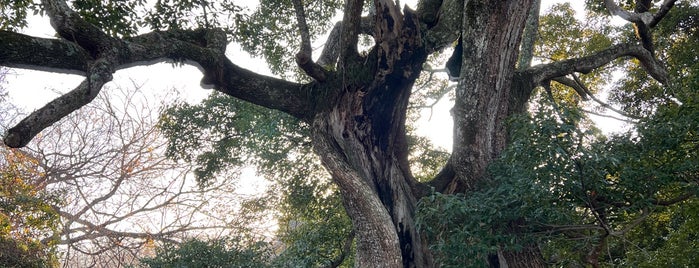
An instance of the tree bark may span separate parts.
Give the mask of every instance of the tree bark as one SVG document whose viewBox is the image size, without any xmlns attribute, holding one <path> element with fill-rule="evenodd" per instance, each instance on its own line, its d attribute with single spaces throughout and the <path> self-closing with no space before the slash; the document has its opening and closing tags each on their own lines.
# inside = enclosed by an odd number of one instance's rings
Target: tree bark
<svg viewBox="0 0 699 268">
<path fill-rule="evenodd" d="M 516 64 L 519 58 L 520 46 L 524 27 L 533 1 L 465 1 L 462 34 L 463 50 L 461 72 L 456 90 L 456 99 L 454 109 L 454 146 L 451 160 L 455 173 L 455 178 L 447 190 L 449 192 L 461 192 L 473 190 L 487 177 L 486 169 L 491 162 L 496 159 L 507 144 L 507 131 L 505 120 L 511 114 L 522 111 L 533 87 L 531 83 L 512 83 L 517 79 L 527 79 L 516 75 Z M 534 245 L 521 252 L 501 252 L 489 259 L 492 267 L 543 267 L 541 256 Z"/>
<path fill-rule="evenodd" d="M 357 246 L 356 267 L 432 267 L 434 264 L 426 243 L 417 232 L 414 220 L 414 213 L 421 189 L 409 171 L 405 130 L 406 112 L 413 83 L 417 79 L 427 55 L 421 37 L 417 16 L 407 9 L 403 15 L 396 5 L 389 1 L 377 1 L 376 12 L 382 18 L 375 21 L 377 46 L 364 58 L 342 57 L 339 77 L 343 77 L 340 83 L 342 89 L 329 109 L 318 114 L 313 120 L 314 130 L 313 143 L 324 164 L 329 170 L 340 189 L 346 210 L 355 227 Z M 365 73 L 355 70 L 372 70 Z M 391 23 L 387 23 L 386 17 L 390 18 Z"/>
</svg>

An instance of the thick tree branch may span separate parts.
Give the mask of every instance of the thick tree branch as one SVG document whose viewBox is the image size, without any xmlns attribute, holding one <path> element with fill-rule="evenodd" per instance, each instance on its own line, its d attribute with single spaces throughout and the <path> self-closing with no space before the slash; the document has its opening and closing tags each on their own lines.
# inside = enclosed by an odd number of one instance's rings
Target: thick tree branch
<svg viewBox="0 0 699 268">
<path fill-rule="evenodd" d="M 668 82 L 668 75 L 662 64 L 655 59 L 648 50 L 639 45 L 629 44 L 619 44 L 587 56 L 545 64 L 537 65 L 527 69 L 533 73 L 534 81 L 538 84 L 544 81 L 574 73 L 575 72 L 588 73 L 595 69 L 603 66 L 615 59 L 626 56 L 632 56 L 639 60 L 646 71 L 654 78 L 658 81 L 664 84 Z"/>
<path fill-rule="evenodd" d="M 306 21 L 306 17 L 303 4 L 301 0 L 292 0 L 296 15 L 297 23 L 301 38 L 301 46 L 300 50 L 296 55 L 296 62 L 303 71 L 316 80 L 321 82 L 327 80 L 327 73 L 325 69 L 312 60 L 312 49 L 311 45 L 310 32 Z"/>
<path fill-rule="evenodd" d="M 103 33 L 96 27 L 83 20 L 61 0 L 43 0 L 42 2 L 51 20 L 51 24 L 62 37 L 77 44 L 88 52 L 96 60 L 88 62 L 87 77 L 76 89 L 54 100 L 31 114 L 14 127 L 9 129 L 4 140 L 5 144 L 11 147 L 21 147 L 27 144 L 40 131 L 93 100 L 97 95 L 105 83 L 111 81 L 120 50 L 117 41 Z"/>
<path fill-rule="evenodd" d="M 74 11 L 68 6 L 64 0 L 43 0 L 41 1 L 45 8 L 46 12 L 50 18 L 52 27 L 55 29 L 59 36 L 75 43 L 89 52 L 94 58 L 98 58 L 103 53 L 114 54 L 113 47 L 119 44 L 118 40 L 109 36 L 97 27 L 84 20 Z"/>
<path fill-rule="evenodd" d="M 317 61 L 318 64 L 326 68 L 330 68 L 334 67 L 337 62 L 340 52 L 341 37 L 343 24 L 341 20 L 335 24 L 335 25 L 331 31 L 325 43 L 324 47 L 318 60 Z M 362 17 L 360 24 L 360 34 L 373 35 L 373 18 L 369 17 Z"/>
<path fill-rule="evenodd" d="M 44 69 L 52 72 L 82 75 L 85 75 L 88 69 L 88 64 L 92 59 L 88 52 L 79 46 L 63 39 L 51 39 L 28 36 L 23 34 L 5 31 L 0 31 L 0 65 L 15 68 L 30 68 L 33 66 L 40 66 Z"/>
<path fill-rule="evenodd" d="M 104 84 L 112 79 L 111 74 L 117 69 L 148 64 L 168 59 L 191 63 L 200 66 L 204 74 L 202 84 L 212 86 L 224 93 L 265 107 L 282 111 L 299 118 L 308 118 L 312 116 L 315 107 L 310 103 L 313 85 L 303 85 L 257 74 L 237 66 L 225 57 L 226 38 L 222 31 L 210 30 L 173 30 L 165 32 L 154 32 L 135 37 L 112 47 L 109 53 L 95 53 L 101 56 L 93 61 L 86 54 L 93 54 L 87 48 L 80 49 L 76 46 L 61 40 L 42 39 L 3 32 L 2 35 L 13 37 L 14 42 L 1 42 L 13 50 L 1 54 L 0 61 L 3 65 L 41 70 L 47 67 L 69 73 L 86 73 L 88 78 L 75 89 L 58 98 L 30 115 L 10 130 L 4 140 L 5 144 L 11 147 L 23 147 L 40 131 L 91 101 L 97 95 Z M 12 53 L 27 47 L 39 47 L 34 55 L 28 56 L 21 53 Z M 37 56 L 47 56 L 42 62 Z M 41 44 L 52 44 L 45 47 Z"/>
<path fill-rule="evenodd" d="M 56 122 L 67 115 L 85 105 L 94 99 L 100 91 L 103 85 L 112 80 L 113 69 L 107 61 L 103 60 L 97 60 L 88 68 L 87 77 L 77 88 L 61 96 L 50 102 L 43 107 L 35 111 L 21 121 L 14 127 L 8 130 L 3 142 L 9 147 L 16 148 L 23 147 L 42 130 Z"/>
<path fill-rule="evenodd" d="M 538 38 L 539 18 L 539 12 L 541 4 L 541 0 L 534 0 L 534 1 L 528 15 L 524 31 L 522 38 L 519 60 L 517 64 L 518 70 L 523 70 L 531 66 L 531 62 L 533 58 L 534 50 L 534 46 Z"/>
<path fill-rule="evenodd" d="M 439 50 L 451 44 L 458 39 L 461 33 L 464 4 L 464 0 L 445 0 L 443 1 L 426 1 L 418 6 L 418 15 L 422 21 L 429 25 L 433 25 L 427 32 L 425 36 L 426 49 L 429 51 Z M 435 17 L 431 18 L 435 12 L 437 13 Z M 439 9 L 435 10 L 436 6 Z"/>
<path fill-rule="evenodd" d="M 123 64 L 127 66 L 169 59 L 188 62 L 197 65 L 201 68 L 204 75 L 201 83 L 205 86 L 212 86 L 217 90 L 229 95 L 269 108 L 279 110 L 300 118 L 309 118 L 313 113 L 313 106 L 310 101 L 312 85 L 304 85 L 266 76 L 260 75 L 240 67 L 231 62 L 223 53 L 225 46 L 214 49 L 208 49 L 210 42 L 207 36 L 218 36 L 214 34 L 203 34 L 213 30 L 196 30 L 190 31 L 178 30 L 163 32 L 154 32 L 132 38 L 129 52 L 131 59 Z"/>
<path fill-rule="evenodd" d="M 653 16 L 650 12 L 638 13 L 634 13 L 624 10 L 620 6 L 616 4 L 614 0 L 605 0 L 604 2 L 606 7 L 612 15 L 618 16 L 630 22 L 634 22 L 634 23 L 638 22 L 643 23 L 647 26 L 653 20 Z"/>
<path fill-rule="evenodd" d="M 361 13 L 364 2 L 363 0 L 346 0 L 345 9 L 344 7 L 345 12 L 343 16 L 343 20 L 340 40 L 341 40 L 339 60 L 340 64 L 344 66 L 348 59 L 358 57 L 357 45 L 358 43 L 358 37 L 360 30 Z"/>
</svg>

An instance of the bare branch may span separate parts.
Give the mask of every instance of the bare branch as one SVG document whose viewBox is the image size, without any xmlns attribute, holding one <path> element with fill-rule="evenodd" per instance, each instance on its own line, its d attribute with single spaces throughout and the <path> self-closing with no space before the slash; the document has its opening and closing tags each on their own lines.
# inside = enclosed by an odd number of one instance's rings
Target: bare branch
<svg viewBox="0 0 699 268">
<path fill-rule="evenodd" d="M 46 189 L 66 189 L 66 205 L 58 209 L 64 227 L 58 244 L 70 247 L 74 254 L 67 254 L 72 264 L 79 260 L 75 258 L 102 258 L 94 254 L 128 254 L 138 260 L 147 241 L 152 240 L 175 242 L 185 235 L 202 232 L 215 235 L 236 232 L 244 220 L 218 215 L 222 212 L 229 216 L 231 212 L 237 211 L 237 203 L 229 201 L 239 197 L 234 191 L 230 180 L 220 180 L 204 189 L 189 184 L 186 174 L 191 170 L 187 166 L 166 159 L 163 154 L 164 141 L 155 125 L 159 107 L 144 96 L 138 96 L 139 86 L 132 91 L 119 94 L 101 95 L 85 109 L 66 117 L 61 124 L 51 128 L 27 150 L 32 150 L 37 166 L 50 178 L 43 180 L 48 184 Z M 233 206 L 228 211 L 215 200 L 207 200 L 208 196 L 218 196 Z M 123 226 L 132 226 L 128 230 Z"/>
<path fill-rule="evenodd" d="M 642 118 L 636 116 L 630 115 L 602 101 L 595 97 L 595 96 L 587 87 L 578 77 L 577 75 L 573 74 L 571 74 L 573 77 L 576 85 L 580 88 L 594 101 L 606 109 L 612 110 L 613 111 L 623 116 L 634 119 L 639 120 Z"/>
<path fill-rule="evenodd" d="M 592 110 L 581 109 L 581 111 L 585 113 L 590 114 L 601 117 L 608 118 L 631 124 L 634 124 L 638 122 L 632 120 L 626 119 L 619 117 L 611 115 L 599 113 L 600 112 L 590 111 Z"/>
</svg>

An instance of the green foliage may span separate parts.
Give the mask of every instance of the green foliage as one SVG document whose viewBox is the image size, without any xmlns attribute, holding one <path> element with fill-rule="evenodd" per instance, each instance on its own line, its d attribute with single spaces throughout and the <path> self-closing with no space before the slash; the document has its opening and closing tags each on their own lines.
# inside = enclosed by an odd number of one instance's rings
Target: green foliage
<svg viewBox="0 0 699 268">
<path fill-rule="evenodd" d="M 610 99 L 622 107 L 624 111 L 630 114 L 643 116 L 655 111 L 658 107 L 677 102 L 697 102 L 695 92 L 699 85 L 699 29 L 699 6 L 695 3 L 679 2 L 654 29 L 653 34 L 657 57 L 666 62 L 669 75 L 672 79 L 670 85 L 666 86 L 661 85 L 649 77 L 637 62 L 627 64 L 628 73 L 618 83 L 619 89 L 611 92 Z"/>
<path fill-rule="evenodd" d="M 271 175 L 277 169 L 290 169 L 279 165 L 280 161 L 292 161 L 294 156 L 304 157 L 311 153 L 307 138 L 304 134 L 307 128 L 290 116 L 241 101 L 219 93 L 215 93 L 198 105 L 192 105 L 184 103 L 175 104 L 163 112 L 159 126 L 168 139 L 167 155 L 176 159 L 195 162 L 198 166 L 194 172 L 199 183 L 205 183 L 221 172 L 230 170 L 234 167 L 249 165 L 256 166 L 262 171 L 269 170 Z"/>
<path fill-rule="evenodd" d="M 192 239 L 177 245 L 167 244 L 156 249 L 156 253 L 155 257 L 142 259 L 141 262 L 148 267 L 153 268 L 199 268 L 248 267 L 253 268 L 264 267 L 268 267 L 267 259 L 269 258 L 270 252 L 267 243 L 259 242 L 247 244 L 238 239 L 216 239 L 207 241 Z"/>
<path fill-rule="evenodd" d="M 321 166 L 310 145 L 308 126 L 285 114 L 257 106 L 219 94 L 214 94 L 198 105 L 177 104 L 164 111 L 159 125 L 169 139 L 167 152 L 169 156 L 188 161 L 193 161 L 199 166 L 194 170 L 200 183 L 205 184 L 219 175 L 236 176 L 225 172 L 239 167 L 248 166 L 256 167 L 259 174 L 273 182 L 265 195 L 255 200 L 250 208 L 277 214 L 280 228 L 277 234 L 283 245 L 282 250 L 274 261 L 275 265 L 308 267 L 327 264 L 342 257 L 348 258 L 344 263 L 351 263 L 352 252 L 344 246 L 351 233 L 351 224 L 341 204 L 339 193 L 329 180 L 329 176 Z"/>
<path fill-rule="evenodd" d="M 14 31 L 23 28 L 27 26 L 27 22 L 26 20 L 27 16 L 30 11 L 36 14 L 40 12 L 40 7 L 31 0 L 0 0 L 0 30 Z"/>
<path fill-rule="evenodd" d="M 502 154 L 502 159 L 492 168 L 493 176 L 492 180 L 468 195 L 449 195 L 435 194 L 421 200 L 417 211 L 419 226 L 431 240 L 431 245 L 440 263 L 446 267 L 481 267 L 487 264 L 486 257 L 490 254 L 496 253 L 499 248 L 505 250 L 521 250 L 523 246 L 538 238 L 529 234 L 537 232 L 534 226 L 545 224 L 555 224 L 573 221 L 577 216 L 570 213 L 581 202 L 576 199 L 576 195 L 580 190 L 580 186 L 570 180 L 577 177 L 576 167 L 569 158 L 572 150 L 584 149 L 577 143 L 582 133 L 576 133 L 575 123 L 581 115 L 573 110 L 564 115 L 572 120 L 561 124 L 560 117 L 548 106 L 543 107 L 548 107 L 532 118 L 524 116 L 513 119 L 511 128 L 516 131 L 512 134 L 513 144 Z"/>
<path fill-rule="evenodd" d="M 0 164 L 0 267 L 58 267 L 58 262 L 54 251 L 60 220 L 56 207 L 61 204 L 58 195 L 46 192 L 42 187 L 41 176 L 36 159 L 18 150 L 11 150 L 3 148 L 0 154 L 3 160 Z"/>
<path fill-rule="evenodd" d="M 580 127 L 582 116 L 577 110 L 551 104 L 547 99 L 541 97 L 538 111 L 531 117 L 524 116 L 512 119 L 512 143 L 490 168 L 492 179 L 473 193 L 453 196 L 436 194 L 421 200 L 418 211 L 419 226 L 431 240 L 438 259 L 446 266 L 457 267 L 468 260 L 475 260 L 472 266 L 480 266 L 487 255 L 496 252 L 498 246 L 506 250 L 519 249 L 529 241 L 538 241 L 549 260 L 563 266 L 584 265 L 581 261 L 594 257 L 600 262 L 612 265 L 653 265 L 657 261 L 647 256 L 655 256 L 679 246 L 688 246 L 686 253 L 696 252 L 692 242 L 684 243 L 678 240 L 696 234 L 696 214 L 686 212 L 696 210 L 696 198 L 699 188 L 696 178 L 699 173 L 699 108 L 693 103 L 664 107 L 653 117 L 639 124 L 635 133 L 606 139 L 595 135 L 593 130 L 583 131 Z M 691 263 L 693 259 L 675 253 L 669 263 Z M 597 252 L 600 256 L 585 255 L 589 252 Z M 683 201 L 686 207 L 676 206 Z"/>
<path fill-rule="evenodd" d="M 284 184 L 280 192 L 287 192 L 278 207 L 281 215 L 279 220 L 280 226 L 277 236 L 285 245 L 284 249 L 274 260 L 274 267 L 327 267 L 332 262 L 343 263 L 342 267 L 352 267 L 354 254 L 352 246 L 352 226 L 349 218 L 344 211 L 337 189 L 329 181 L 311 180 L 300 178 Z"/>
<path fill-rule="evenodd" d="M 88 22 L 100 28 L 110 35 L 115 36 L 129 36 L 135 34 L 138 29 L 139 17 L 137 13 L 137 8 L 144 6 L 145 0 L 110 0 L 106 1 L 96 0 L 76 0 L 71 2 L 74 9 Z"/>
<path fill-rule="evenodd" d="M 539 41 L 535 54 L 547 60 L 560 60 L 570 58 L 576 55 L 583 55 L 593 51 L 597 51 L 609 47 L 612 43 L 610 36 L 615 30 L 609 26 L 609 20 L 602 18 L 589 18 L 584 23 L 575 18 L 576 13 L 569 3 L 564 3 L 555 5 L 545 15 L 540 18 Z"/>
<path fill-rule="evenodd" d="M 613 44 L 611 36 L 618 35 L 620 30 L 610 26 L 609 18 L 592 16 L 583 21 L 576 19 L 576 13 L 568 3 L 554 5 L 540 20 L 539 40 L 535 46 L 535 55 L 544 62 L 557 61 L 587 55 L 605 49 Z M 605 86 L 612 76 L 612 68 L 595 69 L 588 74 L 582 75 L 579 78 L 593 93 Z M 570 88 L 553 82 L 552 87 L 552 93 L 556 99 L 573 104 L 578 104 L 581 100 L 580 95 Z"/>
<path fill-rule="evenodd" d="M 253 13 L 239 16 L 235 19 L 245 23 L 237 23 L 238 27 L 234 31 L 234 39 L 241 43 L 242 48 L 253 56 L 264 56 L 272 72 L 277 75 L 288 75 L 288 70 L 293 70 L 295 65 L 294 58 L 289 56 L 297 53 L 300 42 L 296 17 L 291 0 L 261 0 L 259 6 Z M 306 18 L 312 40 L 324 34 L 333 24 L 331 20 L 343 6 L 346 1 L 336 0 L 325 0 L 321 1 L 303 1 Z"/>
</svg>

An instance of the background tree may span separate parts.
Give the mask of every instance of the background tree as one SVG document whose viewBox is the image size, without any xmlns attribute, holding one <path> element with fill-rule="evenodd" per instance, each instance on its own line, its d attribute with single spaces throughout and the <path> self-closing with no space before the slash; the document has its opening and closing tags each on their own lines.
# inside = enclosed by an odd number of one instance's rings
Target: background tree
<svg viewBox="0 0 699 268">
<path fill-rule="evenodd" d="M 0 266 L 7 267 L 54 267 L 58 265 L 58 260 L 55 249 L 60 222 L 58 213 L 56 208 L 62 204 L 58 192 L 46 191 L 44 183 L 39 179 L 41 171 L 37 166 L 35 159 L 17 149 L 11 149 L 3 147 L 0 151 L 0 200 Z M 3 120 L 13 115 L 13 107 L 7 102 L 5 89 L 0 85 L 0 112 Z M 3 69 L 0 73 L 0 83 L 3 81 L 7 70 Z"/>
<path fill-rule="evenodd" d="M 498 178 L 487 169 L 516 137 L 508 135 L 507 118 L 522 114 L 536 87 L 543 86 L 549 94 L 552 79 L 586 94 L 584 82 L 576 81 L 577 73 L 589 73 L 614 61 L 631 57 L 652 77 L 666 87 L 674 82 L 657 57 L 661 56 L 651 32 L 671 10 L 676 1 L 670 0 L 652 6 L 650 1 L 636 1 L 620 7 L 613 1 L 604 1 L 604 8 L 632 23 L 638 30 L 637 37 L 616 36 L 610 44 L 593 51 L 582 51 L 531 66 L 533 39 L 524 33 L 533 33 L 537 26 L 538 1 L 421 1 L 415 10 L 400 7 L 395 1 L 379 0 L 366 3 L 360 0 L 336 1 L 265 1 L 253 12 L 245 12 L 231 2 L 157 2 L 153 7 L 144 2 L 108 4 L 44 0 L 40 7 L 22 1 L 10 8 L 9 25 L 19 27 L 28 9 L 41 9 L 49 16 L 60 39 L 45 39 L 27 36 L 11 31 L 2 31 L 0 65 L 55 70 L 85 75 L 85 80 L 79 86 L 33 113 L 8 131 L 4 141 L 10 147 L 23 147 L 41 130 L 94 99 L 115 70 L 166 59 L 199 65 L 203 72 L 202 84 L 235 98 L 284 113 L 277 121 L 284 125 L 284 117 L 291 118 L 308 131 L 282 140 L 307 140 L 332 178 L 353 227 L 356 246 L 355 265 L 362 267 L 380 266 L 430 267 L 443 260 L 439 252 L 429 249 L 429 238 L 418 233 L 415 215 L 418 200 L 435 192 L 447 196 L 470 195 L 491 189 Z M 438 174 L 421 182 L 411 173 L 406 121 L 413 87 L 429 56 L 459 40 L 456 57 L 461 63 L 452 114 L 454 121 L 452 153 Z M 480 255 L 464 260 L 474 264 L 487 262 L 491 265 L 534 267 L 543 266 L 545 261 L 535 240 L 514 243 L 495 239 Z M 297 51 L 294 61 L 307 77 L 302 80 L 281 79 L 255 74 L 236 65 L 225 56 L 228 41 L 239 42 L 250 51 L 261 51 L 274 68 L 281 70 L 292 60 L 283 56 Z M 525 215 L 500 222 L 491 217 L 482 227 L 486 230 L 504 229 L 507 238 L 527 231 L 519 226 L 529 224 Z M 319 57 L 313 58 L 311 40 L 330 25 L 331 11 L 342 5 L 342 21 L 334 26 Z M 215 146 L 202 149 L 203 160 L 235 155 L 226 145 L 231 136 L 213 136 Z M 584 132 L 564 130 L 565 146 L 588 150 L 567 139 L 584 137 Z M 210 160 L 199 173 L 199 177 L 228 167 Z M 590 201 L 591 192 L 572 201 L 591 203 L 598 222 L 605 222 Z M 360 34 L 373 38 L 367 47 L 359 46 Z M 492 196 L 500 200 L 508 200 L 506 193 L 495 191 Z M 571 129 L 578 128 L 578 118 L 574 116 L 567 125 Z M 264 14 L 293 14 L 295 20 L 291 24 L 288 16 L 268 16 Z M 488 199 L 485 205 L 491 209 L 501 203 Z M 141 26 L 150 27 L 152 31 L 138 35 Z M 141 7 L 147 10 L 144 16 L 134 16 Z M 179 119 L 166 117 L 165 123 Z M 553 159 L 565 153 L 549 155 Z M 602 1 L 592 1 L 596 8 Z M 293 153 L 285 156 L 293 160 Z"/>
<path fill-rule="evenodd" d="M 167 245 L 157 250 L 156 255 L 151 258 L 147 258 L 143 260 L 143 264 L 147 267 L 157 268 L 164 267 L 191 267 L 195 268 L 216 267 L 267 267 L 269 259 L 269 254 L 268 249 L 264 243 L 249 245 L 236 240 L 228 239 L 216 239 L 207 241 L 193 240 L 188 240 L 176 246 L 172 245 Z"/>
<path fill-rule="evenodd" d="M 198 186 L 186 177 L 190 171 L 189 165 L 166 159 L 163 148 L 166 141 L 156 127 L 159 108 L 164 103 L 156 103 L 153 99 L 164 101 L 172 97 L 148 97 L 140 91 L 140 86 L 133 84 L 133 89 L 110 89 L 111 97 L 98 96 L 91 104 L 65 118 L 58 124 L 48 129 L 28 147 L 3 155 L 15 165 L 30 166 L 35 172 L 24 176 L 42 186 L 33 190 L 39 194 L 45 192 L 57 192 L 56 196 L 62 203 L 53 203 L 51 212 L 61 219 L 59 229 L 57 218 L 54 222 L 56 239 L 48 240 L 60 250 L 63 264 L 70 266 L 93 266 L 108 267 L 134 263 L 154 250 L 158 243 L 178 243 L 191 237 L 214 238 L 241 232 L 254 236 L 263 232 L 262 227 L 254 231 L 250 222 L 261 222 L 261 215 L 245 206 L 245 199 L 236 190 L 236 185 L 224 178 L 217 183 Z M 231 169 L 226 175 L 233 176 L 239 172 Z"/>
</svg>

